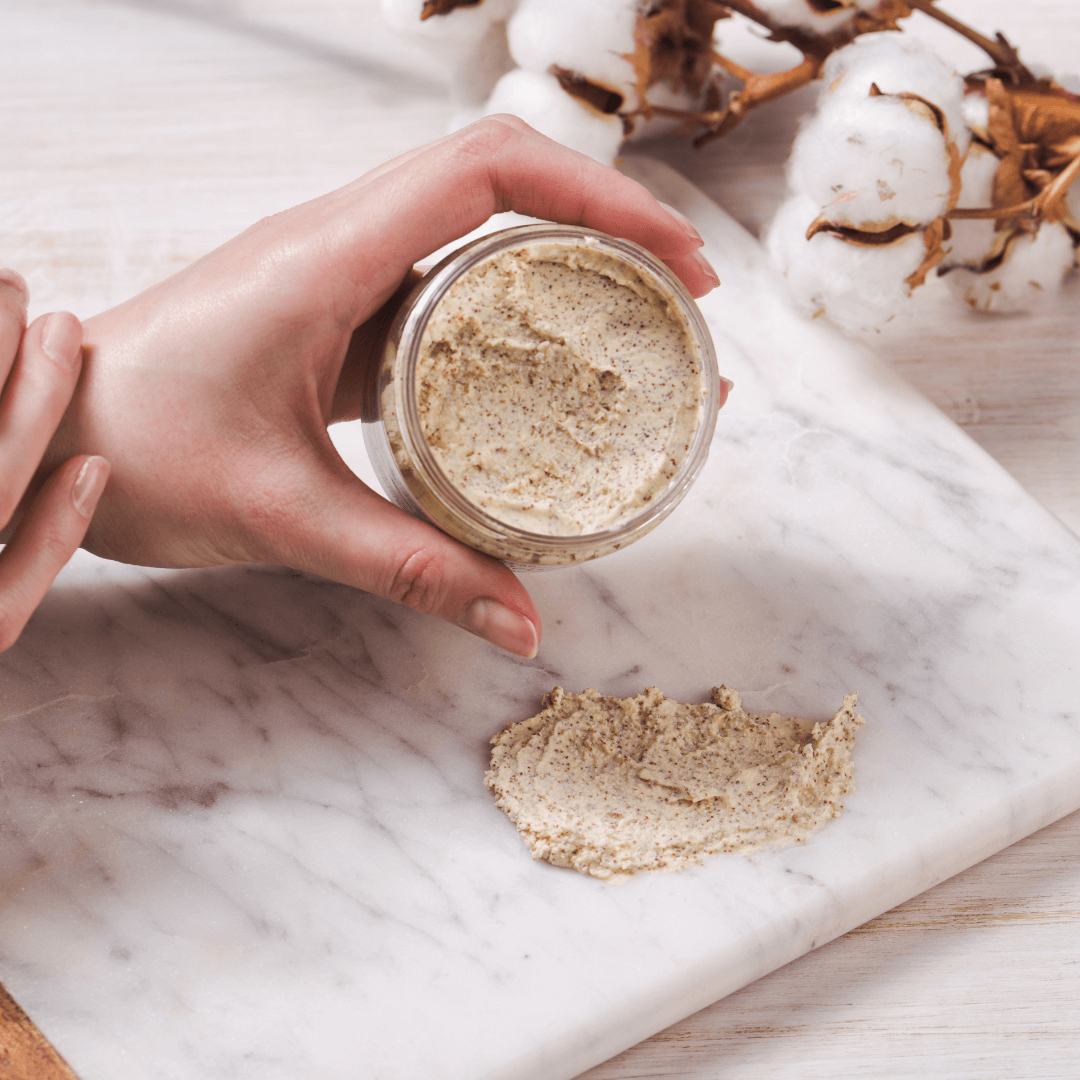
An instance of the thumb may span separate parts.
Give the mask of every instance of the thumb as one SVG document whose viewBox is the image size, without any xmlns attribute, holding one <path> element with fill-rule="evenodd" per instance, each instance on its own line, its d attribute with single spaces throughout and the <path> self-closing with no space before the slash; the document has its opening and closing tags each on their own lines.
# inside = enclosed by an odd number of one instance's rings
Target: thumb
<svg viewBox="0 0 1080 1080">
<path fill-rule="evenodd" d="M 513 654 L 531 659 L 537 655 L 541 634 L 541 619 L 526 589 L 509 569 L 497 560 L 472 549 L 396 507 L 350 473 L 326 469 L 326 462 L 319 462 L 318 481 L 309 478 L 305 501 L 308 511 L 288 526 L 292 535 L 279 538 L 277 561 L 368 591 L 452 623 Z"/>
</svg>

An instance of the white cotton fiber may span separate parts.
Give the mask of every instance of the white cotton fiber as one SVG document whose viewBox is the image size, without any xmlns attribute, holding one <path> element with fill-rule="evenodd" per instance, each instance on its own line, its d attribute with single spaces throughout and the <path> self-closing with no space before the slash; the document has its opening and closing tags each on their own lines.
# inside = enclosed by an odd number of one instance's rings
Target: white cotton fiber
<svg viewBox="0 0 1080 1080">
<path fill-rule="evenodd" d="M 635 51 L 634 33 L 639 7 L 637 0 L 520 0 L 507 28 L 510 51 L 520 68 L 537 73 L 547 73 L 553 64 L 622 93 L 627 108 L 634 108 L 637 103 L 634 66 L 628 58 Z"/>
<path fill-rule="evenodd" d="M 484 110 L 485 115 L 507 112 L 516 115 L 544 134 L 605 164 L 612 164 L 616 158 L 623 135 L 622 121 L 616 116 L 604 116 L 588 108 L 566 93 L 553 76 L 515 68 L 498 81 Z"/>
<path fill-rule="evenodd" d="M 969 129 L 985 141 L 989 141 L 988 129 L 989 119 L 989 102 L 985 94 L 977 90 L 965 93 L 962 105 L 962 113 L 963 119 Z"/>
<path fill-rule="evenodd" d="M 950 155 L 941 132 L 933 121 L 907 107 L 902 100 L 892 97 L 845 96 L 832 100 L 806 123 L 795 142 L 789 168 L 789 182 L 792 190 L 808 196 L 831 222 L 877 232 L 899 222 L 915 225 L 927 224 L 945 212 L 951 194 Z"/>
<path fill-rule="evenodd" d="M 873 336 L 905 309 L 910 291 L 905 279 L 917 269 L 926 254 L 922 233 L 915 233 L 890 245 L 870 247 L 850 244 L 828 234 L 819 234 L 807 241 L 804 234 L 817 212 L 816 203 L 804 196 L 796 196 L 782 205 L 766 233 L 766 246 L 774 262 L 785 276 L 794 298 L 807 314 L 813 317 L 824 316 L 846 334 L 862 337 Z"/>
<path fill-rule="evenodd" d="M 945 276 L 950 289 L 976 310 L 1001 313 L 1037 310 L 1057 294 L 1063 278 L 1075 261 L 1072 240 L 1067 230 L 1061 224 L 1043 224 L 1035 235 L 1023 235 L 1010 243 L 1006 257 L 998 268 L 980 275 L 963 268 L 953 270 Z"/>
<path fill-rule="evenodd" d="M 930 49 L 918 40 L 897 32 L 881 32 L 863 35 L 828 58 L 822 71 L 823 90 L 819 104 L 820 111 L 827 111 L 833 101 L 850 96 L 857 98 L 867 97 L 873 83 L 885 94 L 908 93 L 918 95 L 941 109 L 947 121 L 949 139 L 955 142 L 961 155 L 967 149 L 969 134 L 964 118 L 964 81 Z"/>
</svg>

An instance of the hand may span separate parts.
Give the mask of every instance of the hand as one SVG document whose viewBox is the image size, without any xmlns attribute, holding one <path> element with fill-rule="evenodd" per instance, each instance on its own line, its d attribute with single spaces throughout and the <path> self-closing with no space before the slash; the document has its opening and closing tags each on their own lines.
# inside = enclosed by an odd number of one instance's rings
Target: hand
<svg viewBox="0 0 1080 1080">
<path fill-rule="evenodd" d="M 514 117 L 492 118 L 395 159 L 340 190 L 262 221 L 179 274 L 86 323 L 87 369 L 50 456 L 86 451 L 107 456 L 114 471 L 84 545 L 101 556 L 144 565 L 190 567 L 264 560 L 316 573 L 447 619 L 517 655 L 534 656 L 540 640 L 540 618 L 524 587 L 507 568 L 402 512 L 361 483 L 340 460 L 326 431 L 330 422 L 358 417 L 359 372 L 382 344 L 387 319 L 378 315 L 418 261 L 502 211 L 585 225 L 635 240 L 662 258 L 697 296 L 717 282 L 697 250 L 702 241 L 687 222 L 667 212 L 638 184 L 540 135 Z"/>
<path fill-rule="evenodd" d="M 77 319 L 66 311 L 41 317 L 26 329 L 27 287 L 15 271 L 0 270 L 0 432 L 0 526 L 9 526 L 76 387 L 82 363 L 82 329 Z M 13 645 L 52 582 L 81 543 L 109 473 L 108 462 L 100 457 L 81 455 L 66 462 L 41 484 L 0 556 L 0 652 Z"/>
</svg>

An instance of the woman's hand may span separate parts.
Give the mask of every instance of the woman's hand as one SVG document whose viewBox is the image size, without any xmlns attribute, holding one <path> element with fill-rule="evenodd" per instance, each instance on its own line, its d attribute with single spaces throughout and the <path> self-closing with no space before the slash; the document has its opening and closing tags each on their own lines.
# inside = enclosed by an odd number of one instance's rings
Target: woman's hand
<svg viewBox="0 0 1080 1080">
<path fill-rule="evenodd" d="M 0 527 L 8 527 L 37 469 L 76 387 L 82 363 L 82 329 L 76 317 L 64 311 L 41 317 L 26 329 L 27 289 L 24 280 L 12 270 L 0 270 L 0 463 Z M 13 644 L 58 573 L 80 545 L 109 474 L 108 461 L 98 456 L 78 455 L 61 466 L 41 485 L 0 556 L 0 652 Z"/>
<path fill-rule="evenodd" d="M 666 211 L 638 184 L 540 135 L 513 117 L 489 119 L 396 159 L 335 192 L 262 221 L 172 278 L 86 323 L 87 369 L 50 456 L 57 459 L 76 452 L 102 454 L 112 463 L 112 477 L 84 544 L 100 556 L 147 565 L 189 567 L 263 560 L 317 573 L 447 619 L 517 655 L 535 656 L 541 633 L 539 616 L 524 587 L 508 569 L 401 511 L 360 482 L 343 463 L 326 433 L 329 422 L 357 417 L 359 371 L 381 344 L 386 322 L 377 316 L 418 261 L 502 211 L 582 224 L 637 241 L 668 263 L 696 296 L 717 282 L 697 250 L 702 241 L 688 223 Z"/>
</svg>

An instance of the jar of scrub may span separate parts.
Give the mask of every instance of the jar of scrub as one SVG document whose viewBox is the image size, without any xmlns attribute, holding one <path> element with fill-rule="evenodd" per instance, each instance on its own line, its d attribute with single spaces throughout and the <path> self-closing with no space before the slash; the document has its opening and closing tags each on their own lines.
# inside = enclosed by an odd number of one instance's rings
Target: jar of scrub
<svg viewBox="0 0 1080 1080">
<path fill-rule="evenodd" d="M 520 569 L 572 564 L 617 551 L 657 526 L 682 499 L 704 464 L 714 430 L 719 399 L 719 377 L 711 335 L 693 300 L 669 268 L 636 244 L 580 227 L 542 224 L 511 228 L 467 243 L 426 274 L 405 301 L 391 326 L 384 354 L 366 389 L 362 416 L 366 449 L 385 492 L 396 504 L 468 544 Z"/>
</svg>

